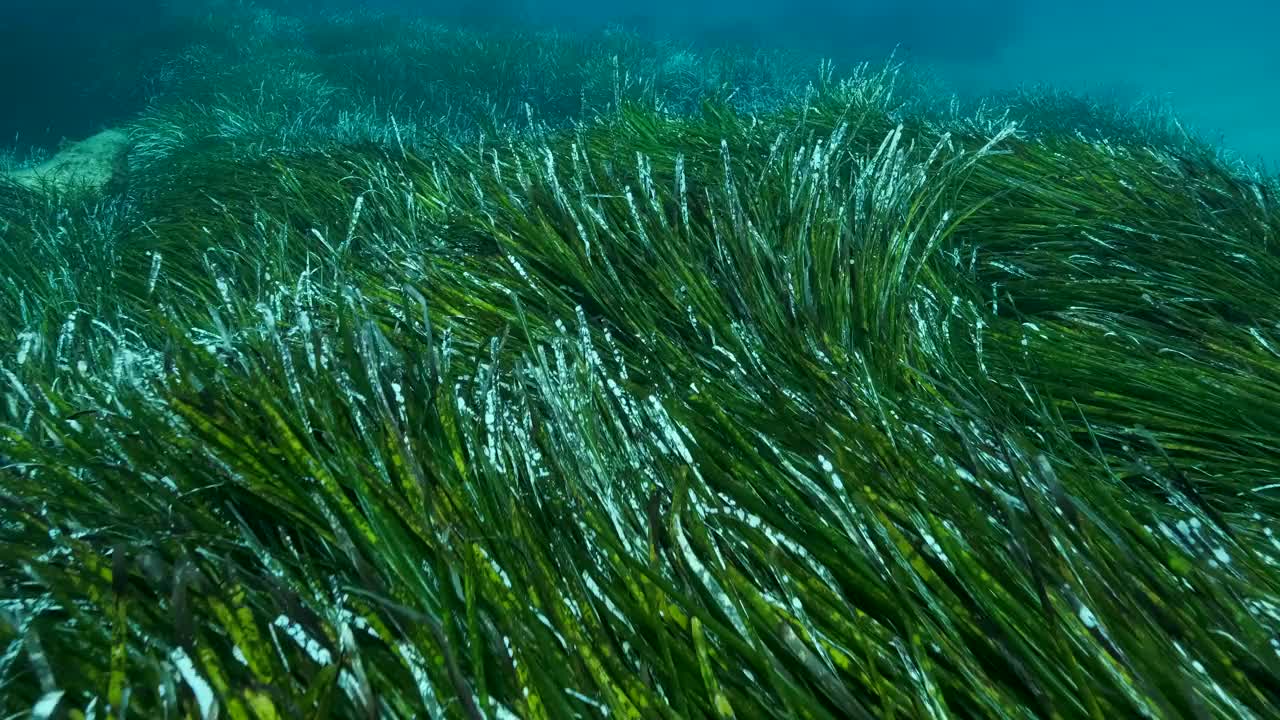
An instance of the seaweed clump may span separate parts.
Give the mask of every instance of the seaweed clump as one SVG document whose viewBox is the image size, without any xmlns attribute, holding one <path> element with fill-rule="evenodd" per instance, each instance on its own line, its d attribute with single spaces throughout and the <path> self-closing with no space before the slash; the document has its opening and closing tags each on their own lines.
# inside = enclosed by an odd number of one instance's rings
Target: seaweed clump
<svg viewBox="0 0 1280 720">
<path fill-rule="evenodd" d="M 0 707 L 6 715 L 316 717 L 1266 717 L 1280 713 L 1280 564 L 1275 537 L 1280 481 L 1280 224 L 1275 181 L 1229 164 L 1195 140 L 1131 128 L 1122 141 L 939 111 L 896 84 L 894 69 L 824 70 L 795 91 L 742 96 L 632 76 L 607 55 L 595 65 L 608 92 L 590 110 L 512 125 L 461 118 L 409 136 L 394 116 L 314 122 L 301 143 L 287 105 L 223 97 L 225 105 L 161 102 L 135 124 L 129 189 L 118 194 L 0 185 L 0 555 Z M 322 80 L 295 74 L 280 92 L 300 92 Z M 494 88 L 512 65 L 485 55 Z M 525 53 L 566 47 L 532 38 Z"/>
</svg>

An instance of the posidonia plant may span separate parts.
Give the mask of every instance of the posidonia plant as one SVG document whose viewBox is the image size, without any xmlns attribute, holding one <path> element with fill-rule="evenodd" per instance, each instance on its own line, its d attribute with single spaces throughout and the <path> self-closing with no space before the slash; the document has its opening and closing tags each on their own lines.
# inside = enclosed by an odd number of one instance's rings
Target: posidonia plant
<svg viewBox="0 0 1280 720">
<path fill-rule="evenodd" d="M 129 192 L 112 198 L 62 189 L 0 188 L 0 558 L 0 706 L 6 715 L 48 717 L 802 717 L 1271 717 L 1280 711 L 1280 542 L 1274 538 L 1280 482 L 1280 224 L 1276 182 L 1231 165 L 1194 141 L 1134 120 L 1119 140 L 1070 132 L 1061 97 L 1023 103 L 1007 116 L 938 113 L 891 70 L 858 69 L 745 106 L 719 90 L 681 112 L 655 95 L 606 97 L 591 114 L 469 132 L 406 134 L 392 114 L 354 135 L 317 123 L 303 142 L 281 142 L 290 106 L 224 97 L 225 107 L 176 101 L 140 119 Z M 191 132 L 211 117 L 263 120 Z"/>
</svg>

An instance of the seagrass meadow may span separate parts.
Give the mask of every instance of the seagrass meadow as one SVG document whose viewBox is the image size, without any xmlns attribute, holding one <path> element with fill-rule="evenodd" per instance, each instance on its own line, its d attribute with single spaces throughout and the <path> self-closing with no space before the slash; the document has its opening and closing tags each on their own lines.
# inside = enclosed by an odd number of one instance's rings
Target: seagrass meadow
<svg viewBox="0 0 1280 720">
<path fill-rule="evenodd" d="M 482 34 L 350 15 L 311 24 L 253 13 L 210 20 L 201 44 L 169 60 L 150 106 L 131 123 L 127 178 L 104 187 L 0 182 L 0 710 L 4 718 L 993 718 L 1274 718 L 1280 707 L 1280 184 L 1187 135 L 1162 111 L 1120 109 L 1038 89 L 963 107 L 934 96 L 928 79 L 894 65 L 838 69 L 778 56 L 682 50 L 625 35 Z"/>
</svg>

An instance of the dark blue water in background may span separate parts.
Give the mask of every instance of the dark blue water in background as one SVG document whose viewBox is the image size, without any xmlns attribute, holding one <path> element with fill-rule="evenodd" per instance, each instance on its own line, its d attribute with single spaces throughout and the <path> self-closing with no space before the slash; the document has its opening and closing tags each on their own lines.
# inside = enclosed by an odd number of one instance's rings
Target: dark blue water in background
<svg viewBox="0 0 1280 720">
<path fill-rule="evenodd" d="M 691 42 L 800 49 L 846 61 L 884 58 L 897 47 L 900 57 L 929 65 L 958 91 L 980 93 L 1031 83 L 1046 83 L 1073 90 L 1157 96 L 1167 100 L 1193 128 L 1249 157 L 1280 164 L 1280 0 L 1166 0 L 952 0 L 760 0 L 755 2 L 644 0 L 587 3 L 580 0 L 442 0 L 433 3 L 408 0 L 264 0 L 256 4 L 298 14 L 367 7 L 481 26 L 537 25 L 586 30 L 617 22 L 646 33 L 683 38 Z M 154 48 L 181 48 L 189 39 L 191 17 L 207 10 L 208 0 L 0 0 L 0 144 L 54 145 L 63 137 L 75 139 L 127 118 L 145 102 L 145 87 L 118 74 L 133 72 Z"/>
</svg>

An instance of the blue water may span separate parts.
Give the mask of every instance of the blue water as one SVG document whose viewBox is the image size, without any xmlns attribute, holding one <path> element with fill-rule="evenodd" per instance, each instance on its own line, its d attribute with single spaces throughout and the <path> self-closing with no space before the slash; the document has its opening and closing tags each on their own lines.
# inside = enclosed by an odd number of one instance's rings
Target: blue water
<svg viewBox="0 0 1280 720">
<path fill-rule="evenodd" d="M 1046 0 L 809 0 L 752 2 L 649 0 L 586 2 L 579 0 L 440 0 L 434 3 L 409 0 L 264 0 L 258 4 L 296 13 L 369 7 L 403 13 L 419 13 L 478 26 L 528 24 L 583 30 L 618 22 L 645 32 L 705 43 L 794 48 L 846 60 L 883 58 L 896 49 L 900 57 L 927 65 L 959 92 L 980 93 L 1035 82 L 1086 92 L 1157 97 L 1170 104 L 1191 127 L 1249 159 L 1280 165 L 1280 1 L 1092 0 L 1053 3 Z M 107 93 L 96 75 L 118 65 L 116 59 L 152 45 L 182 45 L 181 19 L 228 0 L 133 0 L 115 3 L 86 0 L 0 0 L 0 99 L 0 145 L 16 136 L 24 142 L 48 145 L 126 118 L 142 102 L 143 88 L 115 82 Z"/>
<path fill-rule="evenodd" d="M 1280 163 L 1280 0 L 853 0 L 675 2 L 671 0 L 622 0 L 616 3 L 516 2 L 511 8 L 536 22 L 586 24 L 611 19 L 639 19 L 662 33 L 748 37 L 763 45 L 784 45 L 840 55 L 875 59 L 897 48 L 902 57 L 929 65 L 958 90 L 979 93 L 1029 84 L 1045 83 L 1081 92 L 1160 99 L 1172 107 L 1193 128 L 1248 158 Z"/>
</svg>

